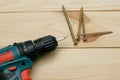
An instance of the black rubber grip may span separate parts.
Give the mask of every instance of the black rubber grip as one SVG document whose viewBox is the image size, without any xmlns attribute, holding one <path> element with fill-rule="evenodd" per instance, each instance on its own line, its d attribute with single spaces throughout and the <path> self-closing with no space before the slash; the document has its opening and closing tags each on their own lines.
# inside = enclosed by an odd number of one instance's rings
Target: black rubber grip
<svg viewBox="0 0 120 80">
<path fill-rule="evenodd" d="M 45 54 L 45 53 L 53 50 L 57 47 L 58 43 L 55 37 L 54 37 L 50 35 L 48 36 L 47 36 L 37 39 L 33 41 L 31 41 L 31 40 L 20 43 L 14 43 L 14 46 L 17 46 L 20 52 L 21 56 L 35 57 L 32 55 L 41 55 Z"/>
<path fill-rule="evenodd" d="M 58 45 L 55 37 L 51 36 L 47 36 L 42 38 L 37 39 L 34 41 L 35 49 L 40 52 L 47 52 L 55 49 L 57 45 Z"/>
</svg>

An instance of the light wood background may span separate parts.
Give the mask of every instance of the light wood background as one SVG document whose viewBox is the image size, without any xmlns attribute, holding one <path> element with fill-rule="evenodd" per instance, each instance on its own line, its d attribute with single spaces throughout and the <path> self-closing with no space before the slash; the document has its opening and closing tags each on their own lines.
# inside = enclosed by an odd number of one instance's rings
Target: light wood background
<svg viewBox="0 0 120 80">
<path fill-rule="evenodd" d="M 5 46 L 14 42 L 19 42 L 32 39 L 33 40 L 40 37 L 48 35 L 52 35 L 57 37 L 58 38 L 65 35 L 69 35 L 68 39 L 65 40 L 59 43 L 59 45 L 57 49 L 49 54 L 37 60 L 34 64 L 32 72 L 30 76 L 31 76 L 33 80 L 120 80 L 120 0 L 1 0 L 0 3 L 0 46 L 1 48 Z M 111 34 L 102 36 L 96 40 L 97 41 L 87 43 L 83 42 L 81 42 L 76 46 L 73 45 L 69 30 L 61 8 L 63 3 L 69 12 L 69 16 L 71 20 L 75 34 L 77 33 L 78 24 L 79 12 L 79 11 L 82 5 L 83 6 L 85 10 L 86 20 L 86 25 L 87 33 L 94 32 L 109 31 L 113 31 L 113 33 Z"/>
</svg>

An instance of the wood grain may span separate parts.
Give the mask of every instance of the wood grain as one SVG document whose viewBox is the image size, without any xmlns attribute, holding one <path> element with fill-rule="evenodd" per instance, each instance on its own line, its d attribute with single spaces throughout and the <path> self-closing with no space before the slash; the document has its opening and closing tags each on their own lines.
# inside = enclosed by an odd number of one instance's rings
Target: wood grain
<svg viewBox="0 0 120 80">
<path fill-rule="evenodd" d="M 109 49 L 57 49 L 57 50 L 52 52 L 52 53 L 47 55 L 43 57 L 38 59 L 34 64 L 33 70 L 32 71 L 31 76 L 33 79 L 34 80 L 120 80 L 120 76 L 119 78 L 120 72 L 120 49 L 111 49 L 107 48 Z"/>
<path fill-rule="evenodd" d="M 17 12 L 21 11 L 19 12 L 32 11 L 61 11 L 61 6 L 64 5 L 66 6 L 68 10 L 79 10 L 82 5 L 85 9 L 86 10 L 120 10 L 120 0 L 103 0 L 105 1 L 99 0 L 1 0 L 0 3 L 0 12 L 16 12 L 17 10 Z"/>
<path fill-rule="evenodd" d="M 5 46 L 14 42 L 18 42 L 32 39 L 32 40 L 49 34 L 57 37 L 58 38 L 65 35 L 69 35 L 69 38 L 62 42 L 59 43 L 62 43 L 58 46 L 61 47 L 74 47 L 66 21 L 62 12 L 35 12 L 31 13 L 6 13 L 0 14 L 0 37 L 1 35 L 0 41 L 1 47 Z M 113 33 L 111 34 L 102 36 L 94 42 L 87 43 L 83 42 L 80 42 L 78 46 L 75 47 L 120 47 L 120 26 L 119 20 L 120 22 L 120 15 L 119 17 L 120 12 L 85 12 L 86 18 L 86 27 L 87 33 L 95 32 L 108 31 L 113 31 Z M 74 30 L 75 34 L 77 33 L 78 25 L 78 19 L 77 15 L 79 15 L 79 12 L 70 12 L 69 14 Z"/>
<path fill-rule="evenodd" d="M 41 58 L 38 58 L 34 63 L 33 69 L 31 75 L 32 79 L 35 80 L 120 80 L 120 0 L 0 0 L 0 46 L 1 48 L 9 44 L 11 44 L 15 42 L 20 42 L 28 40 L 33 40 L 40 37 L 45 36 L 49 34 L 50 35 L 56 36 L 58 38 L 65 35 L 69 35 L 68 39 L 65 40 L 59 43 L 58 49 L 48 54 Z M 81 7 L 82 6 L 83 6 L 85 11 L 85 17 L 86 29 L 87 33 L 96 32 L 108 31 L 112 31 L 113 33 L 111 34 L 102 36 L 95 41 L 93 42 L 86 43 L 81 41 L 78 46 L 73 46 L 73 44 L 67 24 L 61 9 L 62 5 L 65 5 L 66 9 L 72 12 L 69 12 L 69 16 L 75 33 L 76 35 L 78 30 L 79 11 Z M 97 49 L 99 48 L 97 47 L 103 47 L 101 48 Z"/>
</svg>

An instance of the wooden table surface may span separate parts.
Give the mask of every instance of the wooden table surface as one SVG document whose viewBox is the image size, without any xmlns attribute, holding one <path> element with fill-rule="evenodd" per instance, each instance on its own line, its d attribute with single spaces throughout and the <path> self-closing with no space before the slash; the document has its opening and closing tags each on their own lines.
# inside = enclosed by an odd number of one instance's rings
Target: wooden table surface
<svg viewBox="0 0 120 80">
<path fill-rule="evenodd" d="M 19 42 L 32 39 L 33 40 L 40 37 L 48 35 L 52 35 L 57 37 L 58 38 L 65 35 L 69 35 L 68 39 L 64 40 L 65 41 L 60 42 L 58 48 L 54 51 L 43 57 L 38 59 L 34 64 L 32 71 L 31 76 L 33 80 L 120 80 L 120 0 L 1 0 L 0 3 L 0 46 L 1 48 L 5 46 L 14 42 Z M 75 34 L 77 33 L 78 24 L 79 16 L 79 11 L 82 5 L 84 7 L 86 18 L 86 29 L 87 33 L 95 32 L 108 31 L 113 31 L 113 33 L 111 34 L 102 36 L 95 41 L 93 42 L 81 42 L 76 46 L 73 45 L 72 39 L 65 19 L 61 8 L 63 4 L 69 12 L 69 15 Z"/>
</svg>

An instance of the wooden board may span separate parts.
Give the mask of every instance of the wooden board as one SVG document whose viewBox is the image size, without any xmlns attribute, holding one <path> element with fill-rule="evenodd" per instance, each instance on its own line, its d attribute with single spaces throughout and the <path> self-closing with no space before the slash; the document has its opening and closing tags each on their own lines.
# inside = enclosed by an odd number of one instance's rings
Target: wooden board
<svg viewBox="0 0 120 80">
<path fill-rule="evenodd" d="M 95 41 L 93 42 L 88 43 L 84 42 L 80 42 L 78 46 L 73 46 L 73 44 L 68 27 L 66 21 L 62 12 L 34 12 L 32 13 L 1 13 L 0 16 L 0 37 L 1 35 L 0 41 L 1 47 L 10 44 L 14 42 L 18 42 L 27 40 L 32 39 L 32 40 L 49 34 L 50 35 L 56 36 L 58 38 L 65 35 L 69 35 L 69 38 L 62 42 L 61 43 L 59 46 L 60 47 L 120 47 L 120 26 L 119 20 L 120 22 L 120 15 L 119 17 L 120 12 L 85 12 L 86 18 L 86 27 L 87 33 L 95 32 L 108 31 L 113 31 L 113 33 L 111 34 L 102 36 Z M 73 26 L 74 31 L 75 35 L 77 33 L 78 23 L 78 18 L 79 12 L 70 12 L 69 17 L 70 15 L 71 22 Z"/>
<path fill-rule="evenodd" d="M 9 44 L 11 44 L 15 42 L 20 42 L 28 40 L 33 40 L 40 37 L 48 35 L 52 35 L 58 38 L 63 36 L 65 35 L 69 35 L 69 37 L 65 40 L 59 43 L 57 50 L 54 51 L 43 57 L 38 59 L 34 63 L 33 69 L 31 75 L 32 79 L 35 80 L 120 80 L 120 26 L 120 0 L 1 0 L 0 3 L 0 46 L 1 48 Z M 84 7 L 85 15 L 85 19 L 86 29 L 87 33 L 95 32 L 108 31 L 112 31 L 113 33 L 111 34 L 102 36 L 95 41 L 93 42 L 86 43 L 82 41 L 76 46 L 73 45 L 72 39 L 64 16 L 62 12 L 62 5 L 64 5 L 69 12 L 69 16 L 76 36 L 77 33 L 79 16 L 79 11 L 82 5 Z"/>
<path fill-rule="evenodd" d="M 120 76 L 119 78 L 120 72 L 120 49 L 111 49 L 107 48 L 109 49 L 58 49 L 43 57 L 44 58 L 39 58 L 35 63 L 32 71 L 31 76 L 33 79 L 34 80 L 120 80 Z"/>
<path fill-rule="evenodd" d="M 34 11 L 59 11 L 57 10 L 61 11 L 62 4 L 63 5 L 64 5 L 70 10 L 79 10 L 81 6 L 85 6 L 83 7 L 87 10 L 120 10 L 120 0 L 103 0 L 105 1 L 101 0 L 1 0 L 0 3 L 0 12 L 16 12 L 17 10 L 17 12 L 21 11 L 19 12 Z"/>
</svg>

